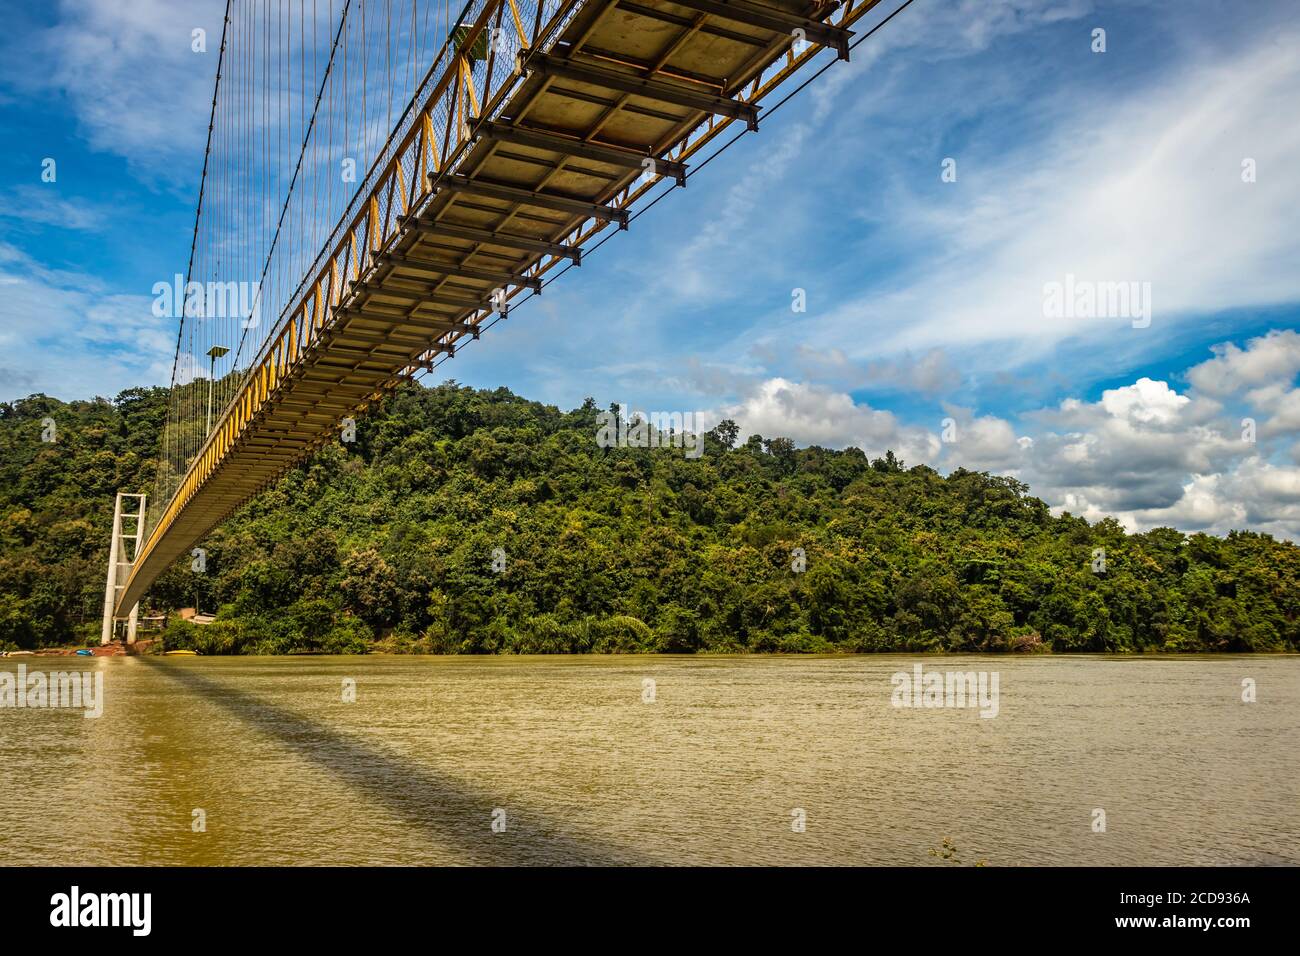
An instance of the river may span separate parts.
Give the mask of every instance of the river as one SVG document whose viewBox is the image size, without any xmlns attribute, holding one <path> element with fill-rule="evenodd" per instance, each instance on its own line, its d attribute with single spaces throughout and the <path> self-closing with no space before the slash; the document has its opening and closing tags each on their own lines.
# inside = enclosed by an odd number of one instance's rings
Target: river
<svg viewBox="0 0 1300 956">
<path fill-rule="evenodd" d="M 1300 864 L 1300 659 L 1293 657 L 953 657 L 886 655 L 851 657 L 550 657 L 12 658 L 0 660 L 0 670 L 102 672 L 103 716 L 90 720 L 74 709 L 0 708 L 0 863 L 61 865 L 434 864 L 485 863 L 857 864 L 954 865 L 930 854 L 948 837 L 964 864 Z M 977 707 L 896 707 L 895 673 L 911 676 L 917 663 L 929 671 L 997 673 L 997 716 L 983 717 Z M 1254 684 L 1255 702 L 1243 702 L 1243 681 Z"/>
</svg>

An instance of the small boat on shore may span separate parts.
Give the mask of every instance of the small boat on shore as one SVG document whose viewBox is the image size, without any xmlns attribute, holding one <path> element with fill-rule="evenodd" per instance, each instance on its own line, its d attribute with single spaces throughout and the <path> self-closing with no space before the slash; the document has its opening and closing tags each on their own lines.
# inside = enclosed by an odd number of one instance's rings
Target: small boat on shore
<svg viewBox="0 0 1300 956">
<path fill-rule="evenodd" d="M 94 656 L 94 651 L 87 649 L 79 649 L 75 651 L 75 656 Z"/>
<path fill-rule="evenodd" d="M 198 656 L 198 652 L 191 650 L 170 650 L 163 652 L 163 656 L 182 656 L 187 657 Z"/>
</svg>

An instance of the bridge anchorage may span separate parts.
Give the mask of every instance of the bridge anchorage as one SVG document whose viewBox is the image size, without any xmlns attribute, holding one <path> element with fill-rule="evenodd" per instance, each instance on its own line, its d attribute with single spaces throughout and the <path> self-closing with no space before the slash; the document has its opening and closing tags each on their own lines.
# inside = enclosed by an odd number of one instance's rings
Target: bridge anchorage
<svg viewBox="0 0 1300 956">
<path fill-rule="evenodd" d="M 692 158 L 725 131 L 757 131 L 764 100 L 826 49 L 847 60 L 855 24 L 881 0 L 469 0 L 453 22 L 424 0 L 344 0 L 327 59 L 311 54 L 313 84 L 304 83 L 309 59 L 288 43 L 284 70 L 260 73 L 262 22 L 276 6 L 267 0 L 228 0 L 188 279 L 232 280 L 241 252 L 260 276 L 256 302 L 275 322 L 183 315 L 152 509 L 132 535 L 120 536 L 116 518 L 104 634 L 119 620 L 133 620 L 137 602 L 162 572 L 226 517 L 314 450 L 333 440 L 343 419 L 363 411 L 403 381 L 434 368 L 582 258 L 603 229 L 627 229 L 641 199 L 662 182 L 685 186 Z M 294 135 L 268 134 L 245 114 L 259 103 L 259 78 L 284 100 L 316 89 L 289 113 Z M 339 126 L 352 138 L 346 148 L 370 162 L 364 178 L 335 201 Z M 382 144 L 363 147 L 385 100 L 405 106 Z M 283 202 L 278 220 L 251 236 L 247 208 Z M 265 169 L 246 168 L 248 155 L 275 158 L 279 193 L 267 197 Z M 285 144 L 301 141 L 301 152 L 281 156 Z M 128 561 L 118 545 L 132 540 Z"/>
</svg>

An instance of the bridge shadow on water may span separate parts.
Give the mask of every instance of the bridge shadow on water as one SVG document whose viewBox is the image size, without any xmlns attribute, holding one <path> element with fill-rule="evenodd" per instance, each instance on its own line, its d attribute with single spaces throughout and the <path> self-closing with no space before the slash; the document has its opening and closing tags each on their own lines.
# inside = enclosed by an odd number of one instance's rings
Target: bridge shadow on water
<svg viewBox="0 0 1300 956">
<path fill-rule="evenodd" d="M 460 781 L 408 763 L 348 735 L 196 672 L 190 664 L 140 658 L 155 671 L 236 716 L 388 809 L 411 826 L 422 829 L 444 849 L 458 856 L 453 862 L 503 866 L 536 865 L 644 865 L 658 862 L 642 858 L 626 849 L 565 832 L 564 824 L 510 800 L 506 806 L 508 829 L 496 835 L 490 830 L 491 813 L 502 800 L 478 791 Z"/>
</svg>

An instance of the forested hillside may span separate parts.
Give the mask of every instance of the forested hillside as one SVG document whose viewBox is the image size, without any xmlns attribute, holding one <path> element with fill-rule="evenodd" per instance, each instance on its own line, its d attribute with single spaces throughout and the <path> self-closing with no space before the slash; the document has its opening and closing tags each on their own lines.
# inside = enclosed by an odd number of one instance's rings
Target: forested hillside
<svg viewBox="0 0 1300 956">
<path fill-rule="evenodd" d="M 212 626 L 169 625 L 168 646 L 195 646 L 209 653 L 392 650 L 446 652 L 1003 650 L 1042 647 L 1057 651 L 1263 651 L 1300 649 L 1300 549 L 1265 535 L 1235 532 L 1225 539 L 1164 529 L 1128 536 L 1113 519 L 1093 525 L 1068 515 L 1057 518 L 1018 481 L 959 470 L 945 477 L 924 466 L 905 468 L 891 453 L 871 461 L 859 450 L 796 449 L 788 439 L 753 437 L 738 447 L 730 422 L 708 434 L 703 456 L 689 460 L 680 449 L 599 448 L 595 401 L 567 413 L 499 391 L 479 391 L 449 383 L 431 390 L 411 384 L 359 422 L 356 442 L 327 447 L 245 508 L 206 541 L 206 571 L 195 574 L 186 560 L 154 586 L 148 604 L 161 610 L 195 606 L 219 614 Z M 150 490 L 166 392 L 130 389 L 113 401 L 63 403 L 40 395 L 0 407 L 0 648 L 97 640 L 114 490 Z M 56 422 L 56 441 L 42 441 L 42 419 Z M 1105 572 L 1093 572 L 1097 549 L 1104 549 Z"/>
</svg>

